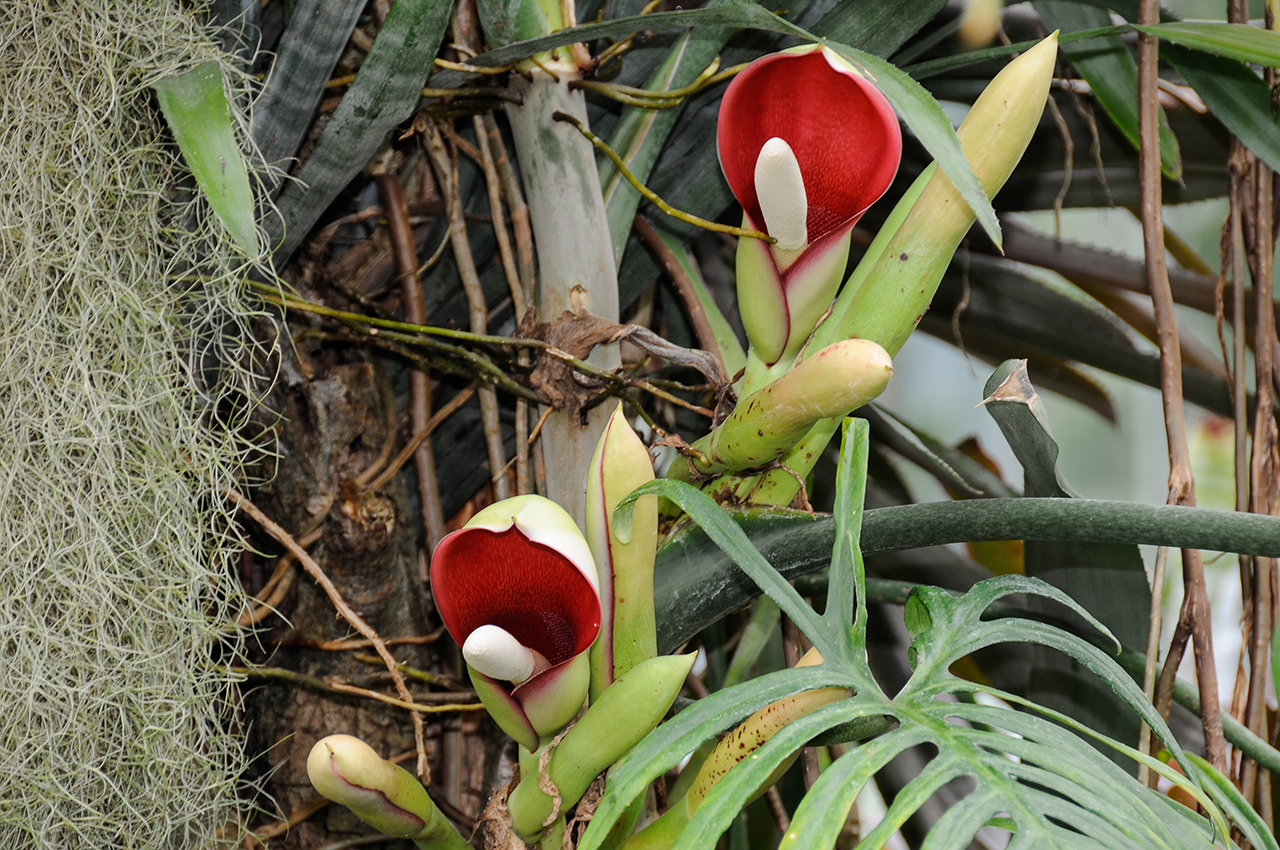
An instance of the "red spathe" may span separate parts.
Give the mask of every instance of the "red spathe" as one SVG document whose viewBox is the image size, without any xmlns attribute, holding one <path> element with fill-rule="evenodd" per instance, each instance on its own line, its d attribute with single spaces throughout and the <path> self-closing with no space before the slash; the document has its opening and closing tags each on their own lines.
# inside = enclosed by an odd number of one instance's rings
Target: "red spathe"
<svg viewBox="0 0 1280 850">
<path fill-rule="evenodd" d="M 733 193 L 755 224 L 764 223 L 755 185 L 755 166 L 762 147 L 773 136 L 788 142 L 799 164 L 808 199 L 807 232 L 810 244 L 830 232 L 851 224 L 890 187 L 901 157 L 901 137 L 897 119 L 889 102 L 874 85 L 854 72 L 833 67 L 820 48 L 806 53 L 777 53 L 758 59 L 735 77 L 724 94 L 718 117 L 717 140 L 720 163 Z"/>
<path fill-rule="evenodd" d="M 590 648 L 599 631 L 601 614 L 598 596 L 588 580 L 572 562 L 552 548 L 530 541 L 514 526 L 499 533 L 482 528 L 465 528 L 447 535 L 437 547 L 432 557 L 431 576 L 433 594 L 444 625 L 460 646 L 479 625 L 497 625 L 512 634 L 520 643 L 543 654 L 555 666 Z"/>
</svg>

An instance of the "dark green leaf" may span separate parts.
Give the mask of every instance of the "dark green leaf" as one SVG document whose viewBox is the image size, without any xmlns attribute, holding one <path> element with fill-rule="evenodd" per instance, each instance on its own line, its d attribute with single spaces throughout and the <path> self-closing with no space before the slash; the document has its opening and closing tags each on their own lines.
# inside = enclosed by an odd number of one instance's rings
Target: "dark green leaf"
<svg viewBox="0 0 1280 850">
<path fill-rule="evenodd" d="M 846 418 L 843 424 L 837 473 L 834 511 L 836 540 L 831 560 L 825 616 L 835 634 L 850 635 L 855 645 L 855 659 L 865 653 L 867 621 L 865 590 L 866 579 L 860 540 L 866 490 L 867 463 L 869 454 L 869 425 L 864 419 Z"/>
<path fill-rule="evenodd" d="M 1272 169 L 1280 168 L 1280 120 L 1272 106 L 1270 87 L 1253 71 L 1237 61 L 1175 46 L 1163 46 L 1161 56 L 1172 64 L 1204 101 L 1211 113 Z"/>
<path fill-rule="evenodd" d="M 968 266 L 969 298 L 967 307 L 959 314 L 958 323 L 962 337 L 1004 343 L 1021 356 L 1037 353 L 1074 360 L 1153 387 L 1159 387 L 1160 371 L 1158 354 L 1143 342 L 1140 349 L 1136 332 L 1086 298 L 1072 297 L 1055 290 L 1003 259 L 971 254 Z M 1184 365 L 1184 396 L 1191 402 L 1229 416 L 1229 398 L 1225 384 L 1218 376 Z M 947 334 L 949 325 L 942 322 L 954 314 L 965 293 L 958 269 L 945 276 L 926 319 L 942 334 Z"/>
<path fill-rule="evenodd" d="M 1241 61 L 1270 66 L 1280 66 L 1280 34 L 1263 28 L 1243 24 L 1225 23 L 1191 23 L 1179 21 L 1148 26 L 1132 25 L 1136 30 L 1182 46 Z"/>
<path fill-rule="evenodd" d="M 1106 35 L 1087 40 L 1060 42 L 1062 51 L 1089 85 L 1092 92 L 1114 123 L 1137 149 L 1139 143 L 1138 116 L 1137 64 L 1128 48 L 1118 35 Z M 1085 4 L 1060 0 L 1037 0 L 1032 4 L 1048 30 L 1059 30 L 1068 33 L 1105 28 L 1110 24 L 1110 15 L 1106 10 Z M 1160 150 L 1162 169 L 1168 178 L 1178 180 L 1182 170 L 1177 141 L 1169 127 L 1163 110 L 1159 109 Z"/>
<path fill-rule="evenodd" d="M 413 113 L 448 24 L 450 3 L 394 3 L 352 85 L 331 117 L 313 151 L 291 182 L 284 188 L 277 201 L 279 217 L 269 220 L 273 237 L 280 241 L 274 252 L 282 263 L 299 245 L 328 206 L 370 160 L 391 129 Z"/>
<path fill-rule="evenodd" d="M 866 510 L 861 536 L 863 554 L 980 540 L 1074 540 L 1144 544 L 1238 552 L 1269 557 L 1280 557 L 1280 518 L 1212 509 L 1149 505 L 1119 501 L 1026 498 L 1022 499 L 982 499 L 917 504 Z M 670 651 L 708 624 L 754 599 L 755 588 L 738 567 L 698 530 L 689 527 L 660 548 L 654 577 L 660 651 Z M 732 514 L 752 542 L 785 578 L 790 579 L 828 566 L 835 539 L 834 522 L 830 517 L 811 517 L 805 513 L 772 509 Z"/>
<path fill-rule="evenodd" d="M 208 62 L 179 75 L 164 78 L 153 84 L 163 113 L 181 152 L 200 189 L 220 221 L 248 256 L 257 257 L 259 253 L 254 204 L 247 173 L 231 123 L 220 66 L 215 62 Z"/>
<path fill-rule="evenodd" d="M 262 91 L 254 105 L 252 130 L 254 139 L 267 163 L 287 168 L 287 160 L 295 156 L 312 122 L 328 81 L 354 28 L 361 11 L 360 5 L 346 0 L 297 0 L 292 15 L 276 47 L 273 61 Z"/>
<path fill-rule="evenodd" d="M 537 0 L 477 0 L 476 6 L 487 41 L 491 47 L 500 47 L 515 42 L 547 35 L 551 28 Z"/>
<path fill-rule="evenodd" d="M 866 2 L 862 0 L 843 0 L 811 29 L 815 36 L 857 46 L 878 57 L 888 59 L 899 47 L 931 21 L 945 4 L 945 0 L 923 0 L 919 2 L 899 3 Z"/>
<path fill-rule="evenodd" d="M 1027 541 L 1023 561 L 1026 575 L 1040 578 L 1063 591 L 1107 625 L 1125 646 L 1141 646 L 1147 637 L 1151 592 L 1142 558 L 1135 544 L 1064 541 Z M 984 390 L 986 409 L 996 421 L 1026 473 L 1026 495 L 1033 497 L 1073 498 L 1057 468 L 1059 448 L 1048 429 L 1047 413 L 1026 372 L 1025 361 L 1007 361 L 990 377 Z M 1081 671 L 1074 661 L 1055 652 L 1036 651 L 1033 655 L 1027 696 L 1038 703 L 1064 712 L 1111 737 L 1136 746 L 1139 728 L 1136 716 L 1124 711 L 1113 694 L 1098 687 L 1093 677 Z"/>
<path fill-rule="evenodd" d="M 1012 57 L 1026 51 L 1038 43 L 1038 39 L 959 53 L 909 65 L 903 69 L 914 78 L 920 80 L 992 59 Z M 1108 26 L 1060 34 L 1059 45 L 1105 36 L 1117 35 L 1128 31 L 1128 26 Z"/>
<path fill-rule="evenodd" d="M 656 494 L 676 504 L 761 590 L 772 598 L 828 660 L 845 656 L 844 635 L 833 635 L 827 625 L 808 605 L 753 545 L 741 528 L 708 496 L 692 485 L 671 479 L 660 479 L 639 487 L 620 503 L 615 512 L 618 535 L 625 539 L 629 532 L 635 501 L 643 495 Z"/>
<path fill-rule="evenodd" d="M 683 105 L 672 109 L 650 110 L 633 107 L 626 108 L 608 140 L 640 182 L 646 181 L 683 109 Z M 698 28 L 682 35 L 644 87 L 651 91 L 668 91 L 690 85 L 715 58 L 732 33 L 729 29 Z M 604 158 L 600 164 L 600 181 L 608 215 L 615 259 L 620 264 L 635 213 L 639 207 L 641 196 L 625 179 L 610 159 Z"/>
</svg>

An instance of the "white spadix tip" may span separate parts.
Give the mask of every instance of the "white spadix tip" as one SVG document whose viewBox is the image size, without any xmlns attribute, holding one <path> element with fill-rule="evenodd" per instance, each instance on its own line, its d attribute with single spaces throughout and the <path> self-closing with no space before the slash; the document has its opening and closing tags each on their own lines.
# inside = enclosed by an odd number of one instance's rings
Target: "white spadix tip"
<svg viewBox="0 0 1280 850">
<path fill-rule="evenodd" d="M 509 681 L 517 685 L 526 681 L 536 673 L 550 665 L 546 658 L 536 651 L 524 646 L 511 634 L 499 626 L 488 624 L 477 628 L 467 637 L 462 649 L 465 660 L 474 669 L 493 679 Z"/>
<path fill-rule="evenodd" d="M 754 182 L 767 232 L 777 240 L 777 249 L 792 250 L 803 248 L 807 242 L 807 196 L 798 160 L 789 144 L 779 137 L 773 137 L 764 144 L 758 156 L 754 174 Z"/>
</svg>

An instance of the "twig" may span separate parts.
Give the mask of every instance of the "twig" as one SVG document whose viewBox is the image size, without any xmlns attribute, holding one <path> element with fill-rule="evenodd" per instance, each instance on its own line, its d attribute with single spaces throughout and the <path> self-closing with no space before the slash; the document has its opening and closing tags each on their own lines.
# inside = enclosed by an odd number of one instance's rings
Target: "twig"
<svg viewBox="0 0 1280 850">
<path fill-rule="evenodd" d="M 377 177 L 402 288 L 405 316 L 410 323 L 425 324 L 425 299 L 418 274 L 418 261 L 411 228 L 408 221 L 408 212 L 398 178 L 395 174 L 384 174 Z M 417 483 L 427 551 L 432 551 L 446 532 L 432 447 L 430 442 L 419 442 L 414 454 Z M 431 388 L 429 375 L 425 370 L 413 369 L 409 373 L 410 387 L 409 409 L 412 427 L 416 431 L 422 430 L 431 419 Z"/>
<path fill-rule="evenodd" d="M 769 810 L 775 821 L 775 826 L 781 835 L 786 835 L 790 827 L 791 821 L 776 785 L 770 787 L 766 792 L 765 797 Z"/>
<path fill-rule="evenodd" d="M 455 689 L 459 686 L 450 677 L 421 670 L 404 663 L 398 663 L 397 668 L 407 676 L 437 686 Z M 475 698 L 475 692 L 460 691 L 452 694 L 433 693 L 426 695 L 434 701 L 444 701 L 441 697 L 447 697 L 455 701 Z M 376 656 L 357 652 L 352 654 L 355 660 L 376 665 L 382 665 L 382 660 Z"/>
<path fill-rule="evenodd" d="M 307 639 L 285 639 L 277 642 L 276 646 L 299 646 L 322 651 L 331 651 L 336 652 L 372 648 L 372 642 L 365 639 L 344 639 L 328 641 L 318 641 Z M 392 638 L 383 638 L 384 643 L 388 646 L 405 645 L 423 645 L 435 642 L 441 637 L 445 630 L 443 626 L 427 635 L 404 636 Z"/>
<path fill-rule="evenodd" d="M 615 151 L 605 142 L 593 133 L 577 118 L 564 112 L 556 111 L 552 116 L 554 120 L 571 124 L 586 138 L 612 161 L 624 178 L 644 197 L 668 215 L 695 226 L 708 230 L 743 237 L 757 238 L 771 244 L 777 242 L 774 238 L 763 232 L 716 223 L 673 208 L 638 180 Z"/>
<path fill-rule="evenodd" d="M 247 513 L 267 532 L 290 551 L 308 573 L 325 592 L 338 614 L 369 641 L 387 666 L 397 691 L 405 702 L 412 703 L 412 699 L 403 676 L 396 667 L 396 661 L 381 638 L 345 601 L 338 590 L 319 565 L 288 532 L 268 517 L 248 499 L 233 488 L 227 487 L 222 491 L 236 506 Z M 417 773 L 425 784 L 429 783 L 430 772 L 426 754 L 422 719 L 417 712 L 411 713 L 418 756 Z"/>
<path fill-rule="evenodd" d="M 451 243 L 455 261 L 468 303 L 471 332 L 485 335 L 487 331 L 486 300 L 471 251 L 465 221 L 462 215 L 462 202 L 458 186 L 456 156 L 451 156 L 442 137 L 434 125 L 429 125 L 424 137 L 428 154 L 447 202 Z M 505 465 L 503 442 L 499 420 L 496 394 L 490 385 L 478 388 L 482 424 L 488 455 L 491 482 L 496 501 L 510 497 L 510 489 L 507 479 L 499 474 Z"/>
<path fill-rule="evenodd" d="M 528 211 L 514 176 L 501 134 L 492 115 L 475 118 L 478 146 L 482 154 L 494 224 L 517 325 L 527 312 L 528 298 L 533 286 L 532 265 L 532 244 L 529 230 Z M 533 492 L 527 442 L 528 428 L 528 403 L 522 399 L 516 399 L 514 416 L 516 484 L 517 495 Z M 504 193 L 507 198 L 517 245 L 514 258 L 501 211 Z M 528 357 L 524 351 L 517 356 L 521 366 L 528 366 Z M 521 218 L 526 233 L 521 233 Z"/>
<path fill-rule="evenodd" d="M 637 213 L 633 222 L 635 231 L 645 245 L 657 258 L 670 278 L 675 289 L 684 304 L 692 327 L 700 347 L 704 350 L 713 353 L 720 364 L 722 372 L 727 372 L 719 349 L 719 345 L 694 286 L 674 254 L 646 219 Z"/>
<path fill-rule="evenodd" d="M 254 846 L 260 846 L 261 840 L 273 838 L 285 834 L 295 826 L 309 818 L 329 805 L 330 801 L 326 797 L 318 796 L 314 799 L 294 809 L 286 819 L 252 830 L 251 837 L 255 839 Z"/>
<path fill-rule="evenodd" d="M 1164 256 L 1157 90 L 1158 86 L 1158 39 L 1141 33 L 1138 45 L 1140 161 L 1143 225 L 1147 278 L 1157 324 L 1161 359 L 1161 386 L 1170 465 L 1168 503 L 1195 506 L 1195 488 L 1190 463 L 1183 412 L 1181 361 L 1174 307 Z M 1208 759 L 1219 771 L 1226 771 L 1226 754 L 1221 722 L 1210 610 L 1200 550 L 1182 550 L 1185 597 L 1179 625 L 1185 622 L 1193 635 L 1197 675 L 1203 710 L 1202 718 Z M 1159 23 L 1159 0 L 1140 0 L 1140 23 L 1151 25 Z"/>
<path fill-rule="evenodd" d="M 1248 509 L 1255 513 L 1275 515 L 1277 506 L 1277 428 L 1272 406 L 1273 349 L 1276 337 L 1274 315 L 1271 309 L 1274 255 L 1273 214 L 1273 171 L 1254 157 L 1255 201 L 1254 224 L 1257 275 L 1254 282 L 1256 315 L 1254 332 L 1256 408 L 1249 471 L 1250 495 Z M 1251 731 L 1268 741 L 1265 698 L 1270 647 L 1273 629 L 1275 559 L 1255 556 L 1252 560 L 1252 596 L 1247 624 L 1250 632 L 1249 651 L 1250 667 L 1248 697 L 1243 722 Z M 1258 783 L 1258 767 L 1253 761 L 1243 760 L 1241 767 L 1241 792 L 1247 801 L 1254 804 Z M 1266 21 L 1269 28 L 1275 28 L 1272 7 L 1268 4 Z M 1275 87 L 1275 73 L 1269 69 L 1267 79 Z"/>
<path fill-rule="evenodd" d="M 645 391 L 670 403 L 713 420 L 716 412 L 707 408 L 693 404 L 643 379 L 629 379 L 628 385 Z"/>
<path fill-rule="evenodd" d="M 271 576 L 258 593 L 258 606 L 252 610 L 244 613 L 237 620 L 238 625 L 244 627 L 256 624 L 275 610 L 289 590 L 296 574 L 292 567 L 296 560 L 289 551 L 279 558 Z M 323 533 L 323 520 L 322 524 L 298 539 L 299 545 L 305 548 L 317 541 Z"/>
<path fill-rule="evenodd" d="M 429 419 L 419 430 L 412 435 L 402 450 L 384 471 L 368 485 L 374 490 L 381 489 L 395 476 L 411 456 L 416 452 L 417 446 L 427 439 L 436 429 L 470 399 L 476 390 L 474 383 L 458 393 Z"/>
<path fill-rule="evenodd" d="M 449 713 L 461 711 L 474 711 L 484 709 L 483 704 L 478 702 L 470 703 L 450 703 L 435 705 L 428 705 L 414 701 L 397 699 L 377 691 L 347 684 L 336 681 L 331 681 L 327 683 L 331 689 L 337 692 L 365 697 L 410 711 L 413 715 L 435 713 Z"/>
</svg>

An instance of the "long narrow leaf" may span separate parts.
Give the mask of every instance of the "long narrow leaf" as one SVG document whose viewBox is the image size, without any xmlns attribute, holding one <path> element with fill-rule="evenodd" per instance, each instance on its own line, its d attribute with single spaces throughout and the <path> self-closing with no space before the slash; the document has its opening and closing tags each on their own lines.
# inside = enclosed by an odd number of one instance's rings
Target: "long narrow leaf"
<svg viewBox="0 0 1280 850">
<path fill-rule="evenodd" d="M 331 117 L 313 151 L 296 175 L 297 179 L 286 186 L 277 200 L 280 219 L 271 219 L 272 237 L 281 241 L 274 251 L 281 262 L 296 249 L 328 206 L 367 163 L 393 127 L 413 113 L 448 24 L 451 4 L 434 2 L 394 3 L 352 85 Z"/>
<path fill-rule="evenodd" d="M 850 636 L 858 654 L 854 657 L 865 657 L 867 614 L 865 594 L 865 567 L 861 552 L 860 536 L 864 509 L 869 442 L 869 426 L 865 420 L 849 418 L 844 421 L 837 474 L 834 508 L 836 539 L 831 562 L 825 616 L 835 633 Z"/>
<path fill-rule="evenodd" d="M 683 104 L 676 108 L 657 110 L 629 107 L 625 109 L 608 141 L 639 181 L 646 181 L 683 109 Z M 650 91 L 668 91 L 690 85 L 716 56 L 733 31 L 702 27 L 682 35 L 645 86 Z M 606 158 L 600 163 L 600 182 L 605 202 L 616 263 L 620 263 L 640 200 L 640 195 L 624 178 L 612 161 Z"/>
<path fill-rule="evenodd" d="M 296 154 L 312 122 L 328 81 L 362 11 L 361 6 L 348 0 L 296 0 L 286 28 L 279 41 L 269 75 L 254 105 L 252 134 L 266 162 L 276 164 Z"/>
<path fill-rule="evenodd" d="M 611 772 L 606 790 L 579 845 L 579 850 L 597 850 L 605 840 L 612 825 L 651 782 L 707 740 L 731 727 L 765 705 L 800 691 L 831 686 L 850 687 L 853 683 L 832 665 L 825 664 L 817 667 L 792 668 L 765 675 L 747 684 L 721 691 L 699 701 L 660 726 L 631 751 Z"/>
<path fill-rule="evenodd" d="M 1193 753 L 1188 755 L 1194 769 L 1195 777 L 1201 786 L 1243 832 L 1247 840 L 1255 847 L 1267 850 L 1280 850 L 1280 846 L 1262 819 L 1247 801 L 1233 783 L 1219 772 L 1205 759 Z"/>
<path fill-rule="evenodd" d="M 950 122 L 936 101 L 911 77 L 883 59 L 845 44 L 830 41 L 825 44 L 854 65 L 878 85 L 908 126 L 959 190 L 990 237 L 999 245 L 1000 229 L 990 202 L 964 156 Z M 641 30 L 653 30 L 701 26 L 751 28 L 817 41 L 817 37 L 752 3 L 732 3 L 724 5 L 693 10 L 656 13 L 570 28 L 546 37 L 520 42 L 482 55 L 473 60 L 474 64 L 500 65 L 564 45 Z"/>
<path fill-rule="evenodd" d="M 1244 24 L 1224 23 L 1192 23 L 1179 21 L 1146 26 L 1132 25 L 1134 29 L 1182 46 L 1241 61 L 1270 66 L 1280 66 L 1280 33 Z"/>
<path fill-rule="evenodd" d="M 827 659 L 843 657 L 845 653 L 843 642 L 831 633 L 826 624 L 751 543 L 740 527 L 708 496 L 688 483 L 667 479 L 659 479 L 636 489 L 617 508 L 615 515 L 619 536 L 625 539 L 628 534 L 635 502 L 641 495 L 656 494 L 678 505 L 707 535 L 761 590 L 772 598 Z"/>
<path fill-rule="evenodd" d="M 1111 119 L 1135 148 L 1139 147 L 1137 64 L 1129 49 L 1118 35 L 1106 35 L 1089 40 L 1060 42 L 1062 50 L 1075 68 L 1088 83 L 1093 94 Z M 1067 33 L 1104 28 L 1110 23 L 1109 11 L 1093 6 L 1061 0 L 1037 0 L 1032 4 L 1048 30 L 1060 29 Z M 1163 108 L 1159 112 L 1159 144 L 1162 169 L 1167 178 L 1180 179 L 1182 169 L 1177 141 L 1169 127 Z"/>
<path fill-rule="evenodd" d="M 900 728 L 850 750 L 822 774 L 796 810 L 792 825 L 779 846 L 779 850 L 814 850 L 831 847 L 846 824 L 847 816 L 858 794 L 872 776 L 900 753 L 928 739 L 928 732 L 919 726 Z"/>
<path fill-rule="evenodd" d="M 828 705 L 791 722 L 751 754 L 750 758 L 739 762 L 718 782 L 703 801 L 679 838 L 679 847 L 694 850 L 712 847 L 769 776 L 809 741 L 826 731 L 841 724 L 863 718 L 878 717 L 884 713 L 887 704 L 874 700 L 863 702 L 855 697 Z"/>
<path fill-rule="evenodd" d="M 1161 54 L 1189 83 L 1217 119 L 1272 169 L 1280 169 L 1280 119 L 1272 109 L 1270 87 L 1254 71 L 1237 61 L 1173 45 L 1162 46 Z"/>
</svg>

